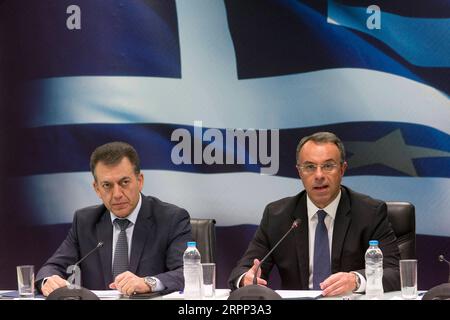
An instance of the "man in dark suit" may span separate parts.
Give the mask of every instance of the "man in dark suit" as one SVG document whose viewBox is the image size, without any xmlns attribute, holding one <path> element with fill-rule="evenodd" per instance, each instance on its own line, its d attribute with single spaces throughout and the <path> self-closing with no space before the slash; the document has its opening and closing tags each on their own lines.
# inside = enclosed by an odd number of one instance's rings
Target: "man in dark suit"
<svg viewBox="0 0 450 320">
<path fill-rule="evenodd" d="M 297 218 L 301 219 L 300 226 L 292 231 L 261 267 L 257 276 L 258 284 L 267 285 L 267 279 L 273 266 L 276 265 L 280 274 L 283 289 L 311 289 L 322 290 L 322 295 L 327 296 L 341 295 L 350 292 L 364 292 L 366 284 L 365 273 L 365 252 L 368 247 L 369 240 L 378 240 L 383 254 L 383 286 L 385 291 L 400 290 L 399 265 L 399 252 L 395 236 L 387 218 L 387 208 L 385 203 L 354 191 L 340 184 L 347 166 L 344 147 L 340 139 L 332 133 L 320 132 L 303 138 L 297 146 L 297 169 L 305 190 L 295 196 L 282 199 L 271 203 L 266 206 L 261 222 L 246 252 L 230 275 L 229 284 L 232 289 L 251 284 L 260 261 L 281 238 Z"/>
<path fill-rule="evenodd" d="M 182 289 L 184 285 L 182 256 L 188 242 L 192 239 L 189 215 L 187 211 L 153 197 L 141 195 L 145 176 L 140 171 L 139 155 L 131 145 L 121 142 L 113 142 L 98 147 L 91 156 L 91 170 L 94 177 L 93 187 L 103 204 L 78 210 L 75 214 L 72 226 L 67 237 L 54 254 L 39 271 L 36 278 L 37 286 L 45 296 L 58 288 L 67 286 L 66 271 L 68 267 L 87 255 L 100 241 L 105 245 L 81 262 L 81 285 L 86 288 L 99 290 L 116 289 L 127 295 L 157 291 L 166 293 Z"/>
</svg>

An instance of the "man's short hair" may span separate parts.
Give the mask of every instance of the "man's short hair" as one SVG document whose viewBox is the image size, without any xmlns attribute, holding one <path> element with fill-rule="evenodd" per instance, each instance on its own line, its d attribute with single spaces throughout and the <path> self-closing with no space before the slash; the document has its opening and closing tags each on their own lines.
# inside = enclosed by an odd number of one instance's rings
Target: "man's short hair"
<svg viewBox="0 0 450 320">
<path fill-rule="evenodd" d="M 330 132 L 318 132 L 311 135 L 303 137 L 298 144 L 296 150 L 296 163 L 298 164 L 299 157 L 299 153 L 304 144 L 309 141 L 312 141 L 318 144 L 329 143 L 333 143 L 337 146 L 340 153 L 340 162 L 341 164 L 345 162 L 345 149 L 343 144 L 339 137 L 338 137 L 334 134 Z"/>
<path fill-rule="evenodd" d="M 90 168 L 93 175 L 96 180 L 95 171 L 96 165 L 100 162 L 106 165 L 115 165 L 121 162 L 124 157 L 128 158 L 132 165 L 133 165 L 135 174 L 140 174 L 140 160 L 138 155 L 135 149 L 128 143 L 115 141 L 100 146 L 95 149 L 90 158 Z"/>
</svg>

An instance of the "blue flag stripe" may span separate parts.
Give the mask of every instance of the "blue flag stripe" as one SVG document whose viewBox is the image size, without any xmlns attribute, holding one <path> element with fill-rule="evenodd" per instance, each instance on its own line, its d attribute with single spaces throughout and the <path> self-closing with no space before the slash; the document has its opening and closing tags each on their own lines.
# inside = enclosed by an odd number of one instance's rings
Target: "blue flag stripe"
<svg viewBox="0 0 450 320">
<path fill-rule="evenodd" d="M 383 13 L 380 19 L 380 29 L 369 30 L 366 25 L 367 16 L 365 7 L 352 7 L 340 5 L 334 1 L 329 1 L 328 12 L 328 18 L 333 20 L 337 24 L 357 30 L 368 34 L 378 39 L 392 48 L 407 61 L 412 64 L 425 67 L 450 67 L 450 34 L 450 18 L 446 19 L 423 19 L 407 18 L 388 13 Z"/>
<path fill-rule="evenodd" d="M 418 0 L 345 0 L 335 0 L 334 2 L 347 6 L 362 7 L 366 8 L 372 5 L 378 5 L 383 12 L 386 12 L 407 17 L 430 18 L 450 18 L 450 2 L 446 0 L 428 0 L 426 1 Z"/>
<path fill-rule="evenodd" d="M 227 11 L 230 30 L 235 48 L 239 78 L 244 79 L 282 75 L 334 68 L 364 68 L 382 71 L 402 76 L 434 86 L 446 93 L 450 93 L 450 84 L 447 80 L 450 76 L 449 68 L 434 66 L 430 68 L 415 66 L 397 52 L 385 45 L 380 45 L 380 40 L 370 37 L 365 37 L 351 30 L 327 22 L 327 13 L 318 12 L 306 5 L 296 1 L 264 2 L 255 7 L 246 2 L 239 2 L 227 1 Z M 449 33 L 448 28 L 436 30 L 432 38 L 439 43 L 447 38 L 442 36 Z M 283 17 L 283 23 L 278 23 L 274 16 Z M 447 61 L 448 55 L 438 54 Z M 389 27 L 395 30 L 396 26 Z"/>
<path fill-rule="evenodd" d="M 41 1 L 27 1 L 26 7 L 19 1 L 9 1 L 3 5 L 0 18 L 0 33 L 4 39 L 2 45 L 5 49 L 5 57 L 11 75 L 19 79 L 28 79 L 65 76 L 88 75 L 128 75 L 176 78 L 181 78 L 181 64 L 176 7 L 175 0 L 127 1 L 125 6 L 121 0 L 77 0 L 70 3 L 78 5 L 81 11 L 81 30 L 71 30 L 65 26 L 71 15 L 65 12 L 69 4 L 64 1 L 39 0 Z M 27 39 L 20 42 L 16 39 Z"/>
</svg>

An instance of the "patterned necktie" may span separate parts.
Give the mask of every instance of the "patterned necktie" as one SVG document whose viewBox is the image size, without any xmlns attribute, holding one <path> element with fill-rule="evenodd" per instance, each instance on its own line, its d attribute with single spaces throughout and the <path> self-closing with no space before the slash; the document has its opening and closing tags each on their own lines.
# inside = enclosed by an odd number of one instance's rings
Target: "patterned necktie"
<svg viewBox="0 0 450 320">
<path fill-rule="evenodd" d="M 116 243 L 114 255 L 113 266 L 113 278 L 115 279 L 117 275 L 118 275 L 128 270 L 128 243 L 126 234 L 126 230 L 131 222 L 127 219 L 115 219 L 114 221 L 120 228 L 120 232 Z"/>
<path fill-rule="evenodd" d="M 324 281 L 331 273 L 330 262 L 330 255 L 328 233 L 326 226 L 324 221 L 327 214 L 324 210 L 317 211 L 318 221 L 315 233 L 314 252 L 313 275 L 313 290 L 320 290 L 320 283 Z"/>
</svg>

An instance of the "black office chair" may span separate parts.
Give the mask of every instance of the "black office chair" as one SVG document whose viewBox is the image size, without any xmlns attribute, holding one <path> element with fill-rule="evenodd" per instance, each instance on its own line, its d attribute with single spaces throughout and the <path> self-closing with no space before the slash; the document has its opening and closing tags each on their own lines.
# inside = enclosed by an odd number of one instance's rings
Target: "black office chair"
<svg viewBox="0 0 450 320">
<path fill-rule="evenodd" d="M 387 208 L 388 219 L 396 235 L 401 259 L 416 259 L 416 240 L 415 217 L 415 206 L 408 202 L 386 202 Z"/>
<path fill-rule="evenodd" d="M 191 218 L 191 225 L 193 238 L 197 243 L 197 247 L 201 255 L 201 259 L 202 263 L 216 263 L 216 242 L 215 225 L 216 221 L 213 219 L 199 219 Z"/>
</svg>

